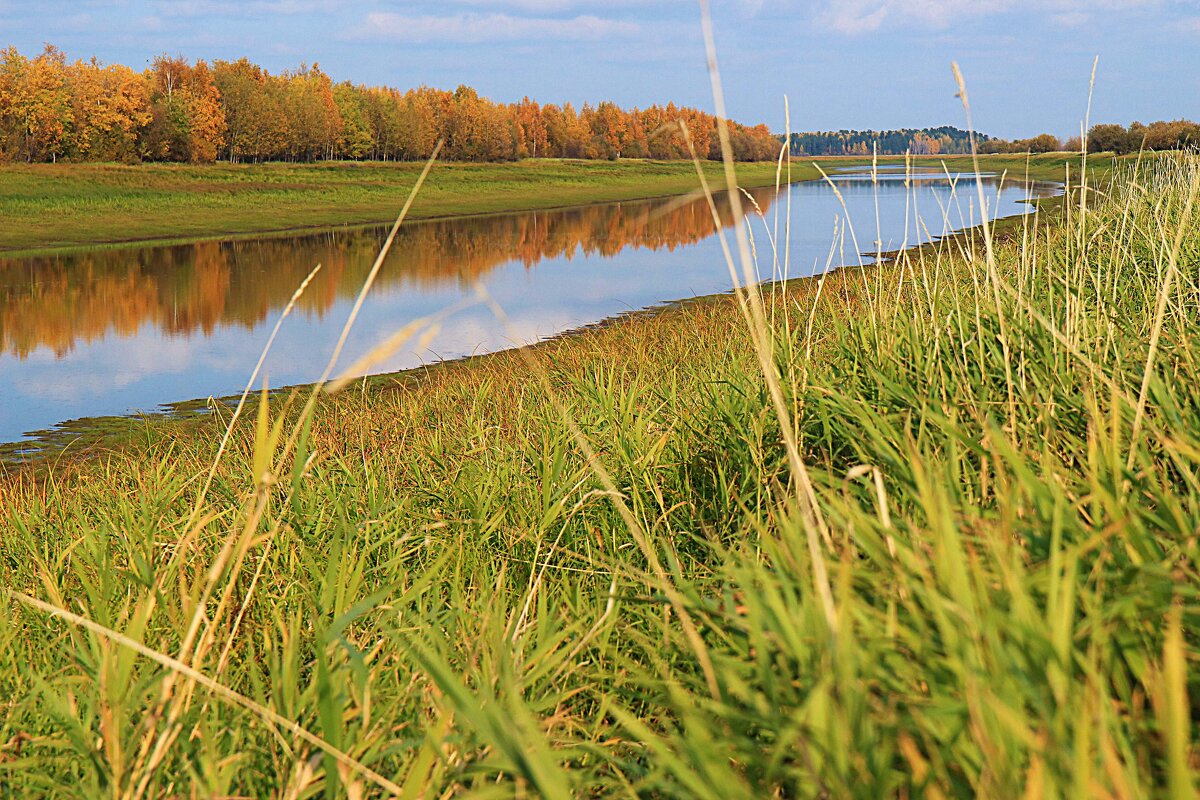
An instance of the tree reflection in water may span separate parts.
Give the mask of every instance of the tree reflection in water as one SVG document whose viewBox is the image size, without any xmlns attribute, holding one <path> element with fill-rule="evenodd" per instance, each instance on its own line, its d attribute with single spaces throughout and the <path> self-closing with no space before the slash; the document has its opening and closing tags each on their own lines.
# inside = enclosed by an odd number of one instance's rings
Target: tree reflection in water
<svg viewBox="0 0 1200 800">
<path fill-rule="evenodd" d="M 43 346 L 63 357 L 79 344 L 114 336 L 131 336 L 148 326 L 175 335 L 211 335 L 218 326 L 256 327 L 285 305 L 299 284 L 318 262 L 323 267 L 298 304 L 303 312 L 319 318 L 339 300 L 358 293 L 386 232 L 375 227 L 274 238 L 107 250 L 0 261 L 0 352 L 23 360 Z M 705 239 L 715 232 L 714 220 L 704 197 L 589 206 L 559 210 L 417 222 L 402 228 L 376 289 L 407 286 L 433 288 L 453 284 L 468 285 L 501 265 L 518 260 L 530 269 L 544 259 L 588 254 L 613 255 L 628 247 L 670 250 Z M 772 189 L 751 190 L 760 208 L 768 209 L 775 195 Z M 731 223 L 727 198 L 717 198 L 723 226 Z"/>
</svg>

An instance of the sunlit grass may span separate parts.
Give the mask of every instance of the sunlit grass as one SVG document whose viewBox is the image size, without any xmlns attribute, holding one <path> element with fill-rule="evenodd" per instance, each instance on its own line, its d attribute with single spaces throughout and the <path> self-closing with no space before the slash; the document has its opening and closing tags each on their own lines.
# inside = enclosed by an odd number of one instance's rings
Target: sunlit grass
<svg viewBox="0 0 1200 800">
<path fill-rule="evenodd" d="M 334 163 L 330 164 L 221 164 L 206 166 L 152 164 L 133 166 L 104 164 L 0 165 L 0 248 L 3 255 L 127 242 L 170 242 L 251 235 L 299 229 L 386 222 L 421 170 L 417 163 Z M 519 211 L 680 194 L 696 190 L 695 173 L 691 163 L 624 159 L 620 161 L 533 160 L 507 164 L 438 164 L 437 180 L 427 188 L 413 218 Z M 1067 153 L 1032 157 L 1009 155 L 984 157 L 983 169 L 1045 180 L 1062 180 L 1068 164 L 1077 169 Z M 817 162 L 829 168 L 870 161 L 862 158 L 798 159 L 791 164 L 791 180 L 818 179 Z M 776 175 L 774 163 L 740 163 L 738 180 L 745 187 L 774 185 Z M 951 170 L 973 169 L 969 156 L 944 159 Z M 917 165 L 941 170 L 943 159 L 919 158 Z M 703 165 L 711 180 L 720 177 L 720 164 Z M 1093 163 L 1105 164 L 1112 159 L 1093 157 Z M 903 159 L 890 158 L 880 163 L 903 163 Z"/>
<path fill-rule="evenodd" d="M 0 487 L 0 704 L 0 785 L 14 795 L 208 796 L 457 795 L 798 796 L 1191 797 L 1200 767 L 1196 748 L 1200 499 L 1200 236 L 1195 235 L 1200 160 L 1190 155 L 1120 166 L 1098 193 L 1072 193 L 1060 219 L 1027 218 L 1002 239 L 955 238 L 879 266 L 628 318 L 589 334 L 410 376 L 390 389 L 348 387 L 303 413 L 303 396 L 253 401 L 216 461 L 227 412 L 199 427 L 156 423 L 154 442 L 47 474 L 19 474 Z M 758 270 L 767 271 L 779 230 L 751 216 Z"/>
<path fill-rule="evenodd" d="M 421 165 L 408 163 L 336 163 L 186 166 L 182 165 L 2 165 L 0 176 L 0 251 L 29 251 L 117 242 L 206 238 L 313 227 L 387 222 L 419 173 Z M 413 218 L 518 211 L 680 194 L 696 189 L 691 163 L 625 159 L 621 161 L 540 160 L 501 164 L 438 164 L 436 181 L 424 192 Z M 774 164 L 742 164 L 745 186 L 770 185 L 775 181 Z M 818 172 L 808 164 L 797 170 L 795 179 L 814 178 Z M 715 176 L 720 169 L 716 164 L 705 167 Z"/>
</svg>

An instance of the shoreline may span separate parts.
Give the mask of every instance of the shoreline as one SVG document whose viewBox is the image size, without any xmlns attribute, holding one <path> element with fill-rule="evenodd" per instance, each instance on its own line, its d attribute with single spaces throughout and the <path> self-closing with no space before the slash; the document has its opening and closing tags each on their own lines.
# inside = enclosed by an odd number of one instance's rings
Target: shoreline
<svg viewBox="0 0 1200 800">
<path fill-rule="evenodd" d="M 242 396 L 236 393 L 217 397 L 193 398 L 160 405 L 157 410 L 144 410 L 124 415 L 105 415 L 65 420 L 54 428 L 27 432 L 30 438 L 0 443 L 0 481 L 9 473 L 39 468 L 61 457 L 86 460 L 94 456 L 125 449 L 136 432 L 151 426 L 200 425 L 213 419 L 212 404 L 232 411 Z M 532 353 L 588 338 L 631 321 L 643 322 L 691 308 L 733 302 L 735 289 L 727 291 L 665 301 L 649 306 L 633 309 L 569 329 L 532 343 L 493 351 L 447 358 L 400 370 L 366 375 L 355 379 L 352 385 L 360 391 L 365 383 L 369 392 L 403 390 L 431 377 L 441 377 L 443 373 L 476 369 L 482 362 L 504 357 L 520 357 L 522 352 Z M 838 267 L 824 274 L 763 283 L 763 287 L 783 290 L 843 271 L 847 267 Z M 315 381 L 268 388 L 268 396 L 274 398 L 312 389 Z M 261 390 L 253 390 L 247 396 L 248 406 Z M 67 453 L 77 445 L 84 448 L 83 452 Z M 20 458 L 24 454 L 33 454 L 29 459 Z"/>
<path fill-rule="evenodd" d="M 156 427 L 202 425 L 213 419 L 213 403 L 231 410 L 242 396 L 238 393 L 217 397 L 191 398 L 124 415 L 108 415 L 65 420 L 53 428 L 27 432 L 28 438 L 0 443 L 0 479 L 8 472 L 36 471 L 61 458 L 86 461 L 98 455 L 128 448 L 137 433 Z M 650 306 L 633 309 L 563 331 L 539 341 L 516 347 L 440 360 L 396 371 L 362 376 L 353 384 L 370 392 L 405 390 L 427 379 L 441 378 L 444 374 L 480 368 L 480 363 L 542 350 L 595 337 L 612 328 L 631 322 L 644 322 L 679 313 L 693 307 L 734 303 L 735 289 L 727 291 L 663 301 Z M 888 266 L 902 254 L 918 255 L 927 250 L 980 237 L 980 224 L 902 250 L 861 254 L 868 259 L 880 258 L 867 266 Z M 821 274 L 759 283 L 767 291 L 790 292 L 813 281 L 838 275 L 859 264 L 841 265 Z M 1002 217 L 993 223 L 993 235 L 1002 242 L 1030 213 Z M 1063 206 L 1063 196 L 1028 201 L 1057 217 Z M 311 389 L 312 382 L 286 385 L 268 390 L 271 398 Z M 657 198 L 640 198 L 623 202 L 639 202 Z M 478 214 L 469 216 L 490 216 L 494 214 Z M 433 221 L 425 218 L 414 222 Z M 75 447 L 80 452 L 68 453 Z"/>
</svg>

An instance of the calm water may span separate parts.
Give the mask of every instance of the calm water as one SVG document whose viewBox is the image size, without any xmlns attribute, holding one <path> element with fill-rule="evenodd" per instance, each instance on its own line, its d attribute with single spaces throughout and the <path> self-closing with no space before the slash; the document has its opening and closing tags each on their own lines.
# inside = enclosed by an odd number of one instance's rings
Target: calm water
<svg viewBox="0 0 1200 800">
<path fill-rule="evenodd" d="M 266 366 L 272 387 L 312 381 L 319 376 L 385 234 L 385 229 L 357 229 L 279 238 L 101 250 L 35 258 L 0 260 L 0 441 L 14 441 L 68 419 L 156 410 L 162 404 L 241 391 L 279 314 L 305 275 L 318 263 L 323 267 L 284 326 Z M 731 288 L 710 212 L 704 200 L 660 200 L 410 224 L 403 230 L 362 311 L 340 362 L 344 367 L 410 321 L 470 298 L 480 281 L 511 318 L 508 329 L 479 304 L 455 312 L 423 351 L 402 350 L 373 371 L 384 372 L 530 342 L 634 309 Z M 922 177 L 907 191 L 902 175 L 880 174 L 878 184 L 858 173 L 834 176 L 863 251 L 896 248 L 905 240 L 912 243 L 979 221 L 975 179 L 964 176 L 953 193 L 944 177 Z M 772 189 L 751 192 L 767 219 L 752 221 L 765 279 L 772 275 L 767 229 L 790 201 L 792 221 L 791 274 L 823 272 L 843 209 L 831 187 L 816 181 L 796 185 L 776 196 Z M 1056 187 L 1006 185 L 984 178 L 990 216 L 1025 213 L 1027 197 L 1057 194 Z M 848 234 L 832 265 L 859 262 Z M 722 226 L 730 225 L 728 210 L 722 207 Z"/>
</svg>

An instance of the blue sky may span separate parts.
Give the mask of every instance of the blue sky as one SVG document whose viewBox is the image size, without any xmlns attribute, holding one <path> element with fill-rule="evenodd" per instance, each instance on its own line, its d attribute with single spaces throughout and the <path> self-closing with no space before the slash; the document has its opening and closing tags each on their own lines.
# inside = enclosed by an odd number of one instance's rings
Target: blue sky
<svg viewBox="0 0 1200 800">
<path fill-rule="evenodd" d="M 717 41 L 732 116 L 783 130 L 783 95 L 790 97 L 794 129 L 879 128 L 963 123 L 949 64 L 958 60 L 966 76 L 977 128 L 1004 137 L 1026 136 L 1046 130 L 1062 135 L 1077 133 L 1086 108 L 1091 61 L 1100 55 L 1092 120 L 1127 122 L 1200 115 L 1200 0 L 714 0 Z M 448 88 L 467 82 L 495 100 L 514 100 L 526 95 L 545 102 L 615 100 L 626 106 L 673 101 L 711 109 L 697 4 L 690 0 L 53 0 L 0 0 L 0 41 L 30 53 L 50 41 L 75 56 L 143 66 L 159 52 L 209 59 L 248 57 L 274 71 L 314 60 L 335 78 L 405 87 L 424 84 Z"/>
</svg>

